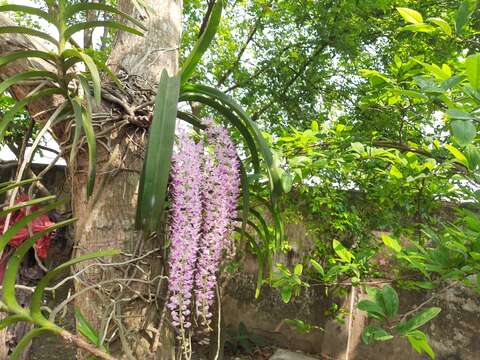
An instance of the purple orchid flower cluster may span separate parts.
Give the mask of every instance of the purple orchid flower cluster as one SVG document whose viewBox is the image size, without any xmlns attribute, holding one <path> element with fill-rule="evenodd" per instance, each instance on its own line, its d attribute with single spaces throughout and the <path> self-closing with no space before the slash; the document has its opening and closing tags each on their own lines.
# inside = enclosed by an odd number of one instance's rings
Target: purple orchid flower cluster
<svg viewBox="0 0 480 360">
<path fill-rule="evenodd" d="M 208 119 L 203 121 L 206 126 L 206 144 L 202 142 L 197 143 L 187 134 L 183 132 L 178 136 L 178 146 L 173 158 L 171 191 L 172 199 L 170 227 L 171 249 L 169 262 L 170 272 L 169 288 L 171 296 L 168 304 L 174 324 L 183 332 L 192 325 L 191 309 L 195 307 L 195 314 L 198 322 L 208 330 L 212 315 L 211 308 L 214 303 L 218 269 L 224 255 L 231 256 L 234 252 L 234 243 L 231 236 L 234 220 L 237 216 L 237 201 L 240 191 L 239 161 L 234 144 L 225 128 Z M 194 307 L 191 301 L 194 295 Z"/>
</svg>

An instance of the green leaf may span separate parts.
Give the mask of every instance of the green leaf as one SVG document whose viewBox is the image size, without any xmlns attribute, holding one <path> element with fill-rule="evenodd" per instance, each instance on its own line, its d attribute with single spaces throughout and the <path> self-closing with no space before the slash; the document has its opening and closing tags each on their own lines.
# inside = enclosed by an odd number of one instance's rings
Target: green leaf
<svg viewBox="0 0 480 360">
<path fill-rule="evenodd" d="M 446 144 L 444 147 L 448 150 L 449 150 L 452 155 L 461 163 L 467 166 L 467 160 L 465 156 L 457 149 L 453 146 L 449 144 Z"/>
<path fill-rule="evenodd" d="M 41 308 L 44 289 L 48 286 L 49 282 L 70 267 L 79 263 L 97 258 L 113 256 L 120 254 L 120 250 L 105 250 L 86 254 L 74 258 L 62 264 L 46 273 L 44 277 L 39 281 L 31 298 L 30 307 L 31 316 L 37 323 L 47 327 L 51 323 L 42 315 Z M 62 223 L 66 224 L 72 222 L 76 219 L 72 219 Z"/>
<path fill-rule="evenodd" d="M 392 165 L 389 172 L 390 176 L 395 177 L 393 178 L 399 179 L 403 178 L 403 175 L 399 169 L 394 165 Z"/>
<path fill-rule="evenodd" d="M 338 255 L 342 262 L 346 262 L 347 263 L 351 262 L 354 258 L 353 254 L 342 245 L 338 240 L 334 239 L 332 243 L 333 248 L 336 254 Z"/>
<path fill-rule="evenodd" d="M 31 321 L 31 319 L 29 316 L 21 315 L 10 315 L 0 320 L 0 330 L 4 329 L 9 326 L 21 321 Z"/>
<path fill-rule="evenodd" d="M 88 22 L 78 23 L 67 28 L 64 33 L 64 37 L 67 39 L 71 38 L 73 34 L 86 29 L 94 28 L 103 27 L 121 30 L 127 32 L 140 36 L 144 34 L 142 32 L 136 29 L 116 21 L 106 20 L 108 21 L 92 21 Z"/>
<path fill-rule="evenodd" d="M 46 235 L 59 228 L 71 223 L 76 219 L 71 219 L 57 223 L 43 230 L 36 233 L 23 242 L 15 251 L 13 255 L 9 260 L 6 267 L 3 283 L 3 300 L 10 310 L 20 315 L 28 315 L 26 309 L 19 305 L 16 299 L 16 295 L 15 286 L 18 269 L 24 256 L 37 240 Z M 9 229 L 9 230 L 15 227 L 16 224 Z M 2 243 L 4 240 L 2 236 Z M 9 232 L 7 231 L 4 235 Z M 25 216 L 22 220 L 26 218 Z"/>
<path fill-rule="evenodd" d="M 10 33 L 23 34 L 38 37 L 48 41 L 57 46 L 58 44 L 57 40 L 48 34 L 41 31 L 35 30 L 27 27 L 19 26 L 4 26 L 0 27 L 0 34 L 5 33 Z"/>
<path fill-rule="evenodd" d="M 465 0 L 460 6 L 456 14 L 455 25 L 456 33 L 460 35 L 463 31 L 463 29 L 468 22 L 471 16 L 475 10 L 476 9 L 477 1 L 475 0 Z"/>
<path fill-rule="evenodd" d="M 402 247 L 399 242 L 395 239 L 385 234 L 383 234 L 382 233 L 381 238 L 385 245 L 393 250 L 398 253 L 399 252 L 402 250 Z"/>
<path fill-rule="evenodd" d="M 467 112 L 456 109 L 448 109 L 446 113 L 447 113 L 447 115 L 450 119 L 467 120 L 475 120 L 475 116 Z"/>
<path fill-rule="evenodd" d="M 476 127 L 472 120 L 455 120 L 450 123 L 451 128 L 451 132 L 455 139 L 458 144 L 462 146 L 465 146 L 471 143 L 475 139 L 476 135 Z"/>
<path fill-rule="evenodd" d="M 272 153 L 266 141 L 257 126 L 239 104 L 229 96 L 214 88 L 208 86 L 202 85 L 185 84 L 182 88 L 182 94 L 180 98 L 183 102 L 184 97 L 190 93 L 204 95 L 215 102 L 208 102 L 207 105 L 214 106 L 216 102 L 218 106 L 214 107 L 217 111 L 222 105 L 235 114 L 242 120 L 244 124 L 249 130 L 256 142 L 259 150 L 267 165 L 267 169 L 269 176 L 272 194 L 275 195 L 280 194 L 282 189 L 278 172 L 274 163 Z"/>
<path fill-rule="evenodd" d="M 0 83 L 0 94 L 3 94 L 10 87 L 14 85 L 18 82 L 23 81 L 34 79 L 41 79 L 48 78 L 58 83 L 58 76 L 54 73 L 49 71 L 35 70 L 27 71 L 18 73 L 6 79 Z"/>
<path fill-rule="evenodd" d="M 381 291 L 386 315 L 389 317 L 393 317 L 397 314 L 399 307 L 399 298 L 397 293 L 391 286 L 387 285 L 385 285 Z"/>
<path fill-rule="evenodd" d="M 281 181 L 283 192 L 286 193 L 290 192 L 291 189 L 293 184 L 293 178 L 291 174 L 289 172 L 285 171 L 284 171 L 281 176 Z"/>
<path fill-rule="evenodd" d="M 472 87 L 473 88 L 477 90 L 480 89 L 480 54 L 476 54 L 469 56 L 465 61 L 466 75 Z"/>
<path fill-rule="evenodd" d="M 436 307 L 432 307 L 419 312 L 410 319 L 409 320 L 400 322 L 395 328 L 400 334 L 404 335 L 422 326 L 437 316 L 441 312 L 441 308 Z"/>
<path fill-rule="evenodd" d="M 302 274 L 303 270 L 303 265 L 300 263 L 298 263 L 294 268 L 294 274 L 298 276 L 300 276 Z"/>
<path fill-rule="evenodd" d="M 436 17 L 432 18 L 427 19 L 427 21 L 429 21 L 433 23 L 439 27 L 446 35 L 451 36 L 453 32 L 451 27 L 450 26 L 444 19 Z"/>
<path fill-rule="evenodd" d="M 37 198 L 19 203 L 11 207 L 5 208 L 4 209 L 0 211 L 0 217 L 6 216 L 7 214 L 29 206 L 40 204 L 40 203 L 52 200 L 56 199 L 55 198 L 55 196 L 47 196 L 45 197 Z"/>
<path fill-rule="evenodd" d="M 323 267 L 316 261 L 314 259 L 310 259 L 310 263 L 321 276 L 323 278 L 325 275 Z"/>
<path fill-rule="evenodd" d="M 48 22 L 53 24 L 55 22 L 54 21 L 53 17 L 46 12 L 38 8 L 34 7 L 12 4 L 6 4 L 8 5 L 4 5 L 0 6 L 0 12 L 22 12 L 26 14 L 38 16 L 42 18 Z"/>
<path fill-rule="evenodd" d="M 197 64 L 201 59 L 203 55 L 208 48 L 216 33 L 221 19 L 223 4 L 223 0 L 216 0 L 215 4 L 214 4 L 204 31 L 194 46 L 191 52 L 184 62 L 179 72 L 181 79 L 181 84 L 186 83 L 194 71 Z"/>
<path fill-rule="evenodd" d="M 397 10 L 407 23 L 408 22 L 414 24 L 418 24 L 423 23 L 423 18 L 421 14 L 417 11 L 409 8 L 399 7 L 397 7 Z"/>
<path fill-rule="evenodd" d="M 472 145 L 467 145 L 465 149 L 464 150 L 464 156 L 466 157 L 468 165 L 468 168 L 473 171 L 479 166 L 480 166 L 480 151 L 476 146 Z M 480 228 L 479 231 L 480 233 Z"/>
<path fill-rule="evenodd" d="M 428 24 L 422 24 L 407 25 L 401 28 L 402 31 L 406 31 L 419 32 L 429 33 L 435 31 L 435 28 L 432 26 Z"/>
<path fill-rule="evenodd" d="M 78 308 L 75 308 L 75 312 L 76 326 L 77 332 L 79 333 L 87 339 L 93 344 L 97 346 L 99 345 L 100 339 L 98 334 L 95 330 L 85 318 L 81 312 Z"/>
<path fill-rule="evenodd" d="M 23 353 L 25 349 L 30 343 L 34 337 L 40 336 L 43 335 L 48 332 L 52 330 L 44 328 L 36 328 L 27 332 L 20 340 L 15 348 L 13 352 L 10 356 L 10 360 L 18 360 Z"/>
<path fill-rule="evenodd" d="M 195 101 L 209 106 L 215 109 L 221 114 L 239 131 L 247 146 L 249 150 L 251 157 L 252 164 L 255 172 L 259 172 L 260 165 L 257 146 L 251 132 L 238 116 L 226 107 L 214 100 L 210 98 L 201 95 L 187 94 L 183 94 L 181 97 L 181 101 Z"/>
<path fill-rule="evenodd" d="M 150 130 L 145 161 L 140 181 L 136 223 L 138 228 L 141 227 L 149 231 L 156 231 L 160 223 L 165 205 L 165 199 L 167 195 L 167 188 L 171 165 L 171 160 L 174 142 L 178 97 L 179 97 L 180 81 L 179 76 L 169 77 L 167 70 L 163 70 L 156 97 L 152 124 Z"/>
<path fill-rule="evenodd" d="M 95 100 L 97 105 L 100 105 L 101 101 L 101 81 L 97 66 L 92 58 L 88 55 L 82 51 L 74 49 L 66 49 L 62 54 L 63 57 L 75 57 L 81 59 L 85 64 L 88 69 L 90 75 L 92 79 L 93 85 L 93 89 Z"/>
<path fill-rule="evenodd" d="M 80 98 L 74 98 L 69 100 L 73 109 L 77 124 L 80 123 L 85 133 L 86 139 L 87 139 L 89 163 L 88 168 L 87 195 L 88 198 L 92 195 L 95 182 L 96 174 L 96 139 L 93 127 L 88 113 L 81 104 Z"/>
<path fill-rule="evenodd" d="M 131 16 L 126 13 L 119 10 L 115 7 L 108 5 L 100 3 L 79 3 L 72 5 L 66 7 L 64 16 L 66 20 L 67 19 L 83 11 L 93 11 L 97 10 L 106 12 L 118 15 L 123 18 L 131 22 L 146 31 L 147 27 L 140 21 Z"/>
<path fill-rule="evenodd" d="M 29 58 L 40 58 L 49 62 L 54 63 L 57 59 L 55 55 L 45 51 L 35 50 L 27 50 L 23 51 L 16 51 L 0 57 L 0 66 L 3 66 L 18 59 Z"/>
<path fill-rule="evenodd" d="M 292 295 L 292 291 L 293 292 L 291 287 L 285 287 L 281 289 L 281 297 L 284 303 L 289 303 L 291 299 Z"/>
<path fill-rule="evenodd" d="M 64 91 L 59 88 L 48 88 L 50 89 L 45 89 L 37 91 L 31 95 L 27 96 L 16 102 L 12 108 L 6 112 L 0 124 L 0 143 L 3 142 L 5 132 L 10 123 L 14 120 L 15 116 L 27 105 L 31 102 L 36 100 L 40 98 L 56 94 L 64 95 Z"/>
<path fill-rule="evenodd" d="M 426 335 L 422 332 L 418 330 L 416 330 L 407 334 L 407 338 L 414 350 L 421 354 L 424 352 L 429 355 L 431 359 L 435 359 L 435 354 L 428 343 Z"/>
<path fill-rule="evenodd" d="M 389 340 L 393 338 L 393 336 L 388 333 L 382 328 L 380 326 L 374 325 L 369 325 L 364 328 L 364 329 L 361 336 L 363 342 L 368 345 L 374 342 L 375 341 L 385 341 Z"/>
<path fill-rule="evenodd" d="M 367 312 L 369 316 L 379 320 L 384 320 L 386 316 L 386 315 L 383 308 L 378 304 L 377 303 L 370 300 L 362 300 L 358 303 L 357 308 L 360 310 Z"/>
</svg>

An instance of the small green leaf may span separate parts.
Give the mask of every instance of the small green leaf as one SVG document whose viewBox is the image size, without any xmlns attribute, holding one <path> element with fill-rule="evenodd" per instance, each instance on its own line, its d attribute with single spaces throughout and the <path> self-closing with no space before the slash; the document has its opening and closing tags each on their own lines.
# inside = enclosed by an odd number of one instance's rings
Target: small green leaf
<svg viewBox="0 0 480 360">
<path fill-rule="evenodd" d="M 424 23 L 420 24 L 407 25 L 401 28 L 402 31 L 406 31 L 419 32 L 429 33 L 435 31 L 435 28 L 432 26 L 428 24 L 422 24 Z"/>
<path fill-rule="evenodd" d="M 384 320 L 386 316 L 386 315 L 383 308 L 378 304 L 377 303 L 370 300 L 362 300 L 358 303 L 357 308 L 360 310 L 367 312 L 369 316 L 379 320 Z"/>
<path fill-rule="evenodd" d="M 453 146 L 449 144 L 446 144 L 444 147 L 448 150 L 449 150 L 452 155 L 461 163 L 468 166 L 466 157 L 456 148 Z"/>
<path fill-rule="evenodd" d="M 282 188 L 284 193 L 286 193 L 290 192 L 291 189 L 293 184 L 293 177 L 288 171 L 284 171 L 282 174 L 281 179 Z"/>
<path fill-rule="evenodd" d="M 18 59 L 29 58 L 40 58 L 52 63 L 54 63 L 57 59 L 55 55 L 45 51 L 35 50 L 27 50 L 23 51 L 16 51 L 0 57 L 0 66 L 3 66 Z"/>
<path fill-rule="evenodd" d="M 448 23 L 443 19 L 442 18 L 434 17 L 435 18 L 430 18 L 426 20 L 429 21 L 433 23 L 439 27 L 446 35 L 451 36 L 452 34 L 452 29 Z"/>
<path fill-rule="evenodd" d="M 290 299 L 291 301 L 292 292 L 292 288 L 288 287 L 286 287 L 281 289 L 281 297 L 284 303 L 289 303 Z"/>
<path fill-rule="evenodd" d="M 368 345 L 369 344 L 373 343 L 375 341 L 385 341 L 389 340 L 393 338 L 393 336 L 386 332 L 384 329 L 377 325 L 369 325 L 364 328 L 364 329 L 361 336 L 363 342 Z"/>
<path fill-rule="evenodd" d="M 455 139 L 458 144 L 462 146 L 465 146 L 471 143 L 475 139 L 476 135 L 476 127 L 472 120 L 455 120 L 450 123 L 451 128 L 451 132 Z"/>
<path fill-rule="evenodd" d="M 409 8 L 399 7 L 397 7 L 397 10 L 407 23 L 408 22 L 414 24 L 418 24 L 423 23 L 423 18 L 421 14 L 417 11 Z"/>
<path fill-rule="evenodd" d="M 399 307 L 399 298 L 397 293 L 391 286 L 387 285 L 385 285 L 381 291 L 383 299 L 384 309 L 385 307 L 385 312 L 388 317 L 395 317 L 398 311 Z"/>
<path fill-rule="evenodd" d="M 294 273 L 295 275 L 300 276 L 302 274 L 303 270 L 303 265 L 301 263 L 297 264 L 294 268 Z"/>
<path fill-rule="evenodd" d="M 334 239 L 332 243 L 333 248 L 335 252 L 339 257 L 342 261 L 347 263 L 351 262 L 354 257 L 352 253 L 341 244 L 338 240 Z"/>
<path fill-rule="evenodd" d="M 480 54 L 476 54 L 469 56 L 465 61 L 466 75 L 472 87 L 473 88 L 477 90 L 480 89 Z"/>
<path fill-rule="evenodd" d="M 436 307 L 432 307 L 419 312 L 415 315 L 409 320 L 400 322 L 395 328 L 400 334 L 404 335 L 422 326 L 437 316 L 441 312 L 441 308 Z"/>
<path fill-rule="evenodd" d="M 416 330 L 407 334 L 407 338 L 414 350 L 421 354 L 424 352 L 429 355 L 431 359 L 435 359 L 435 354 L 428 343 L 426 335 L 422 332 L 418 330 Z"/>
<path fill-rule="evenodd" d="M 321 276 L 323 278 L 325 274 L 324 271 L 323 267 L 316 261 L 314 259 L 310 259 L 310 263 Z"/>
<path fill-rule="evenodd" d="M 391 176 L 397 179 L 402 179 L 403 177 L 403 175 L 399 169 L 394 165 L 392 165 L 389 172 L 390 176 Z"/>
<path fill-rule="evenodd" d="M 471 16 L 475 10 L 476 9 L 477 1 L 475 0 L 464 0 L 457 11 L 456 15 L 455 24 L 456 33 L 460 35 L 463 31 L 463 29 L 468 22 Z"/>
<path fill-rule="evenodd" d="M 382 233 L 381 238 L 385 245 L 393 250 L 398 253 L 399 252 L 402 250 L 402 247 L 399 242 L 395 239 L 385 234 L 383 234 Z"/>
<path fill-rule="evenodd" d="M 475 116 L 467 112 L 456 109 L 448 109 L 446 113 L 449 119 L 466 120 L 475 120 Z"/>
</svg>

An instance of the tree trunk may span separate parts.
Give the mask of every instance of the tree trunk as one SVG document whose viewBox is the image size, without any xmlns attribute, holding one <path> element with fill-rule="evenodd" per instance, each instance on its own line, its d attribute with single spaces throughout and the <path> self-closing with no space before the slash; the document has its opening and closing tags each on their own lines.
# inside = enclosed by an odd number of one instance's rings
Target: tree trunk
<svg viewBox="0 0 480 360">
<path fill-rule="evenodd" d="M 122 358 L 139 359 L 169 359 L 175 356 L 174 339 L 163 312 L 167 281 L 160 276 L 163 272 L 163 243 L 160 235 L 148 237 L 135 230 L 134 225 L 139 176 L 142 168 L 146 133 L 134 125 L 127 124 L 123 128 L 113 129 L 104 140 L 104 145 L 98 144 L 97 177 L 94 193 L 90 199 L 86 199 L 86 188 L 88 160 L 85 153 L 79 154 L 76 165 L 71 171 L 73 213 L 78 219 L 75 230 L 77 254 L 110 248 L 118 248 L 132 257 L 122 256 L 111 261 L 127 262 L 136 257 L 143 257 L 138 261 L 116 267 L 91 267 L 79 277 L 78 289 L 117 278 L 134 280 L 120 281 L 121 285 L 105 286 L 102 291 L 88 291 L 78 298 L 75 304 L 95 328 L 113 336 L 112 353 Z M 173 75 L 178 69 L 178 52 L 181 30 L 181 0 L 147 0 L 145 4 L 155 10 L 147 16 L 148 31 L 143 38 L 126 33 L 118 33 L 109 61 L 110 66 L 126 84 L 125 90 L 112 92 L 125 104 L 115 109 L 121 112 L 124 118 L 134 124 L 149 120 L 151 113 L 133 113 L 132 108 L 152 99 L 163 68 Z M 142 17 L 129 1 L 119 0 L 119 8 L 128 13 L 135 13 L 137 17 Z"/>
<path fill-rule="evenodd" d="M 146 125 L 151 117 L 151 107 L 135 112 L 133 107 L 152 100 L 162 69 L 166 68 L 171 75 L 178 69 L 178 53 L 181 31 L 182 0 L 144 0 L 150 14 L 140 14 L 128 0 L 119 0 L 119 7 L 124 11 L 144 20 L 148 29 L 143 38 L 119 31 L 108 64 L 127 86 L 121 90 L 105 81 L 104 86 L 105 100 L 100 111 L 116 113 L 115 119 L 107 119 L 98 126 L 98 130 L 105 130 L 104 135 L 98 138 L 97 178 L 93 195 L 87 200 L 86 188 L 88 160 L 84 149 L 80 149 L 74 164 L 69 168 L 73 213 L 78 220 L 75 227 L 75 255 L 103 249 L 122 249 L 122 255 L 112 259 L 102 259 L 102 261 L 119 263 L 114 266 L 99 266 L 92 263 L 79 265 L 75 270 L 82 273 L 77 276 L 76 289 L 81 293 L 76 297 L 75 305 L 95 329 L 101 333 L 105 332 L 107 341 L 111 340 L 111 353 L 120 359 L 171 359 L 174 355 L 174 337 L 168 325 L 168 318 L 164 313 L 167 281 L 162 277 L 164 258 L 161 235 L 148 236 L 135 230 L 134 225 L 138 183 L 143 160 L 146 132 L 146 128 L 138 128 L 138 124 Z M 0 42 L 0 55 L 19 49 L 31 49 L 37 46 L 21 35 L 2 35 Z M 24 70 L 33 65 L 26 62 L 16 62 L 10 66 L 1 68 L 0 76 L 4 77 Z M 45 99 L 29 107 L 29 112 L 33 114 L 55 104 L 55 99 Z M 26 86 L 18 86 L 12 90 L 18 100 L 30 91 Z M 64 139 L 68 129 L 54 129 L 59 139 Z M 0 16 L 0 22 L 10 22 L 5 18 Z M 40 68 L 46 64 L 34 64 Z M 81 291 L 87 287 L 92 290 Z"/>
</svg>

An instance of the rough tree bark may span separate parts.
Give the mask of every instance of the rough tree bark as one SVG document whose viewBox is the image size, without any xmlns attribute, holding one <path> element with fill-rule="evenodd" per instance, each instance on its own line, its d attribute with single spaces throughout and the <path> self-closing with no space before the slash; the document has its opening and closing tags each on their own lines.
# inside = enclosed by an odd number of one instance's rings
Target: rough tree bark
<svg viewBox="0 0 480 360">
<path fill-rule="evenodd" d="M 151 9 L 148 15 L 139 13 L 128 0 L 119 0 L 119 6 L 125 11 L 145 20 L 148 30 L 143 38 L 120 32 L 117 36 L 109 61 L 110 66 L 126 85 L 122 90 L 104 80 L 104 101 L 98 112 L 114 113 L 114 119 L 107 119 L 102 123 L 96 124 L 97 130 L 105 132 L 98 142 L 97 178 L 94 193 L 90 199 L 86 199 L 86 187 L 88 160 L 84 151 L 79 151 L 75 164 L 68 169 L 71 183 L 72 205 L 74 215 L 78 220 L 75 227 L 76 254 L 116 247 L 133 256 L 123 256 L 108 261 L 125 262 L 145 254 L 151 254 L 128 266 L 103 267 L 91 266 L 80 276 L 76 286 L 78 290 L 101 282 L 106 283 L 113 278 L 137 278 L 138 281 L 125 281 L 110 287 L 106 285 L 104 291 L 87 291 L 77 298 L 75 304 L 91 324 L 98 330 L 107 329 L 108 338 L 114 339 L 111 349 L 113 355 L 123 359 L 170 359 L 173 355 L 173 337 L 162 315 L 161 305 L 165 297 L 165 282 L 158 276 L 162 269 L 162 245 L 156 236 L 146 236 L 135 230 L 134 224 L 138 182 L 142 164 L 146 129 L 138 128 L 138 124 L 148 125 L 151 114 L 151 108 L 134 109 L 140 105 L 152 99 L 163 67 L 171 74 L 176 72 L 178 65 L 178 49 L 181 31 L 182 0 L 147 0 L 143 2 Z M 33 48 L 33 44 L 24 37 L 17 35 L 1 35 L 0 40 L 0 55 L 22 48 Z M 0 76 L 5 77 L 30 66 L 25 62 L 17 62 L 12 66 L 0 68 Z M 46 99 L 29 107 L 30 114 L 41 111 L 54 104 L 54 99 Z M 13 92 L 15 97 L 22 98 L 30 90 L 18 85 Z M 64 129 L 55 129 L 59 140 L 65 141 L 69 131 Z M 152 286 L 144 282 L 152 282 Z"/>
</svg>

